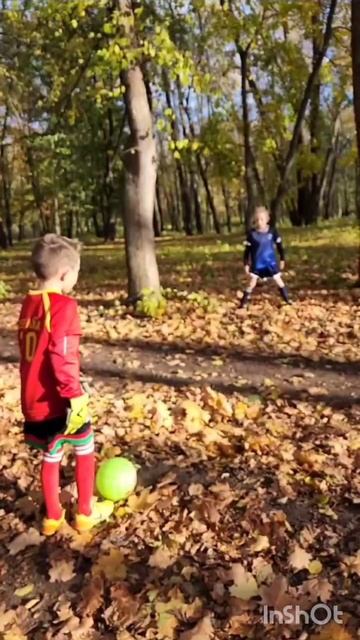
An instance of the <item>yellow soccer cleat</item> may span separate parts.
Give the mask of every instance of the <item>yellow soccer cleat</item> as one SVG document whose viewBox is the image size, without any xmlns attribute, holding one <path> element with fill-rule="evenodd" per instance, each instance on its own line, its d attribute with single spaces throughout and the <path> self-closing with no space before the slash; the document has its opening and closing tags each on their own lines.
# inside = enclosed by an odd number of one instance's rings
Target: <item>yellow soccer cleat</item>
<svg viewBox="0 0 360 640">
<path fill-rule="evenodd" d="M 99 502 L 94 502 L 92 512 L 89 516 L 82 514 L 76 514 L 75 521 L 75 529 L 80 533 L 88 531 L 94 527 L 108 520 L 112 514 L 114 507 L 114 502 L 107 500 Z"/>
<path fill-rule="evenodd" d="M 45 536 L 51 536 L 58 532 L 61 527 L 65 521 L 65 511 L 63 511 L 61 516 L 58 520 L 47 518 L 46 517 L 43 519 L 41 533 Z"/>
</svg>

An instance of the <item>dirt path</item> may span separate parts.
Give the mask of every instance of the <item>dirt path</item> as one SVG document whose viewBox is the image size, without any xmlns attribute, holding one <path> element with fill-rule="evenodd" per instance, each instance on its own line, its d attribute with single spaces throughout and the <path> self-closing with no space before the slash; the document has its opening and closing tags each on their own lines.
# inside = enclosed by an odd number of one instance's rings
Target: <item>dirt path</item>
<svg viewBox="0 0 360 640">
<path fill-rule="evenodd" d="M 302 357 L 274 357 L 269 354 L 249 353 L 238 351 L 227 352 L 219 348 L 201 347 L 195 349 L 179 346 L 165 345 L 161 347 L 144 341 L 135 346 L 125 343 L 107 344 L 86 340 L 83 349 L 83 370 L 86 375 L 96 377 L 113 377 L 125 380 L 136 380 L 152 384 L 157 383 L 178 387 L 210 385 L 226 394 L 236 391 L 247 393 L 257 393 L 264 384 L 277 387 L 281 393 L 295 401 L 312 398 L 314 402 L 322 402 L 341 408 L 360 404 L 359 377 L 359 368 L 356 364 L 335 362 L 328 360 L 313 361 Z M 17 362 L 17 346 L 14 334 L 0 334 L 0 362 Z"/>
<path fill-rule="evenodd" d="M 295 400 L 311 397 L 318 402 L 323 401 L 334 406 L 345 407 L 360 403 L 358 368 L 355 364 L 350 364 L 324 361 L 314 362 L 308 359 L 289 357 L 274 358 L 266 354 L 246 354 L 239 352 L 225 353 L 218 349 L 177 349 L 167 345 L 154 351 L 149 343 L 141 347 L 115 346 L 88 342 L 84 351 L 83 368 L 89 374 L 113 376 L 151 383 L 159 383 L 179 387 L 183 386 L 210 385 L 226 394 L 235 391 L 255 393 L 266 384 L 276 386 L 280 392 Z"/>
</svg>

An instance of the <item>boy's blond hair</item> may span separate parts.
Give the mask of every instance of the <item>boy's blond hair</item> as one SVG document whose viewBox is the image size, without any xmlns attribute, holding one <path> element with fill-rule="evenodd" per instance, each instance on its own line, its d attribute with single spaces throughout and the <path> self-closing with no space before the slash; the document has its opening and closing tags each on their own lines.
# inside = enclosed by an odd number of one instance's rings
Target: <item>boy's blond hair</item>
<svg viewBox="0 0 360 640">
<path fill-rule="evenodd" d="M 33 269 L 37 277 L 41 280 L 48 280 L 56 276 L 61 268 L 65 268 L 75 269 L 79 265 L 81 245 L 79 241 L 70 239 L 53 233 L 50 233 L 45 235 L 36 242 L 32 250 L 31 261 Z"/>
<path fill-rule="evenodd" d="M 264 206 L 260 206 L 256 207 L 252 220 L 253 225 L 255 225 L 256 227 L 258 220 L 258 216 L 263 213 L 266 213 L 268 218 L 268 222 L 270 219 L 270 213 L 268 209 Z"/>
</svg>

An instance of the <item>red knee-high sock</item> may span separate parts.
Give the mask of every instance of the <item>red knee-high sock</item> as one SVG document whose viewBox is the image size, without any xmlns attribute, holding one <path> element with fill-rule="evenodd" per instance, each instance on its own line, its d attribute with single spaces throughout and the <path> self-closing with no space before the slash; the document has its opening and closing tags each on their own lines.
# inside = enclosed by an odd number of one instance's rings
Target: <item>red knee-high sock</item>
<svg viewBox="0 0 360 640">
<path fill-rule="evenodd" d="M 92 510 L 92 503 L 91 505 L 94 489 L 95 467 L 95 457 L 92 444 L 92 448 L 88 453 L 84 453 L 78 450 L 75 451 L 76 455 L 76 481 L 78 493 L 78 514 L 90 515 Z"/>
<path fill-rule="evenodd" d="M 47 518 L 58 520 L 62 514 L 62 510 L 59 497 L 60 485 L 59 476 L 60 478 L 60 465 L 62 454 L 51 456 L 45 453 L 42 465 L 41 475 L 42 488 L 46 509 Z"/>
</svg>

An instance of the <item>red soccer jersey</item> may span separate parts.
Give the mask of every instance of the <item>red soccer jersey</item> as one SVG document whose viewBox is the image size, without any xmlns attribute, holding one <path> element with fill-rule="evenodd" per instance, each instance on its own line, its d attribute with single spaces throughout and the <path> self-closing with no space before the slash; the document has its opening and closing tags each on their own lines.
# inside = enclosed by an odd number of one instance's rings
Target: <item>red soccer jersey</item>
<svg viewBox="0 0 360 640">
<path fill-rule="evenodd" d="M 80 383 L 80 366 L 79 345 L 81 332 L 79 315 L 76 301 L 72 298 L 55 291 L 32 291 L 25 297 L 19 318 L 18 333 L 20 352 L 21 398 L 23 413 L 26 421 L 40 421 L 65 415 L 71 398 L 79 397 L 83 393 Z"/>
</svg>

